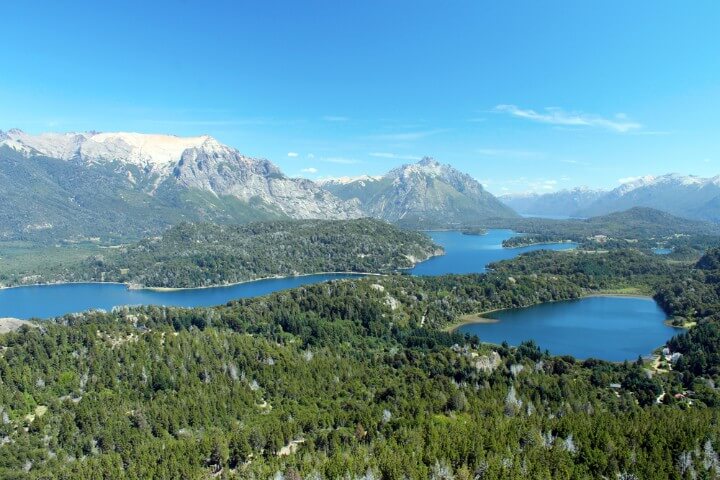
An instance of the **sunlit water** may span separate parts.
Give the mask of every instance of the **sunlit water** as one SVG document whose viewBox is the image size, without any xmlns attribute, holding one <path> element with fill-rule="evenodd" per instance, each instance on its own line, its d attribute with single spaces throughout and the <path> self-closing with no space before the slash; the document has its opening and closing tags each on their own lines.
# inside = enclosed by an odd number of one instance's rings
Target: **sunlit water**
<svg viewBox="0 0 720 480">
<path fill-rule="evenodd" d="M 344 274 L 319 274 L 313 275 L 254 281 L 230 286 L 169 291 L 129 290 L 124 285 L 91 283 L 30 286 L 0 290 L 0 317 L 33 318 L 46 318 L 89 309 L 108 309 L 123 305 L 159 305 L 193 307 L 219 305 L 234 299 L 253 297 L 291 288 L 351 276 Z M 487 235 L 477 236 L 464 235 L 459 232 L 431 232 L 432 239 L 445 247 L 447 254 L 422 263 L 411 271 L 417 275 L 435 275 L 450 273 L 483 272 L 488 263 L 499 260 L 512 258 L 523 252 L 539 248 L 572 248 L 573 244 L 562 244 L 513 249 L 502 249 L 501 242 L 515 234 L 509 230 L 492 230 Z"/>
<path fill-rule="evenodd" d="M 665 316 L 652 300 L 632 298 L 607 298 L 603 297 L 535 306 L 530 308 L 496 313 L 499 323 L 467 325 L 460 330 L 476 334 L 484 341 L 498 343 L 505 341 L 513 345 L 532 338 L 543 348 L 557 354 L 569 354 L 582 358 L 591 356 L 611 360 L 635 359 L 639 353 L 645 355 L 677 332 L 663 323 Z M 253 297 L 305 285 L 354 276 L 345 274 L 319 274 L 313 275 L 254 281 L 230 286 L 167 291 L 131 290 L 120 284 L 101 284 L 95 283 L 30 286 L 0 290 L 0 317 L 45 318 L 91 309 L 109 310 L 120 305 L 159 305 L 193 307 L 219 305 L 235 299 Z M 577 247 L 571 243 L 544 244 L 518 248 L 502 248 L 502 241 L 516 235 L 512 230 L 490 230 L 484 235 L 467 235 L 454 231 L 429 232 L 434 241 L 445 248 L 446 254 L 421 263 L 409 272 L 415 275 L 434 275 L 484 272 L 488 264 L 513 258 L 522 253 L 540 249 L 563 250 Z"/>
<path fill-rule="evenodd" d="M 418 275 L 438 275 L 452 273 L 460 274 L 465 273 L 484 273 L 487 265 L 493 262 L 510 259 L 526 252 L 543 249 L 548 250 L 565 250 L 575 248 L 577 244 L 571 243 L 558 243 L 535 245 L 517 248 L 502 248 L 502 241 L 518 235 L 510 230 L 498 229 L 489 231 L 484 235 L 467 235 L 454 231 L 428 232 L 434 241 L 445 248 L 445 255 L 432 258 L 417 265 L 410 273 Z"/>
<path fill-rule="evenodd" d="M 341 274 L 321 274 L 308 276 L 261 280 L 221 287 L 186 289 L 169 291 L 139 290 L 131 290 L 121 284 L 84 283 L 30 286 L 0 290 L 0 317 L 31 318 L 45 318 L 92 309 L 100 309 L 111 310 L 114 306 L 131 305 L 159 305 L 189 307 L 211 306 L 222 304 L 234 299 L 260 296 L 277 291 L 310 284 L 353 276 Z"/>
<path fill-rule="evenodd" d="M 664 321 L 667 317 L 654 300 L 648 298 L 626 297 L 588 297 L 582 299 L 541 304 L 525 308 L 511 309 L 490 313 L 485 316 L 497 320 L 497 323 L 479 323 L 467 324 L 459 328 L 458 332 L 475 334 L 483 341 L 494 343 L 506 341 L 513 346 L 527 340 L 534 340 L 540 347 L 558 355 L 571 355 L 582 359 L 592 357 L 613 361 L 634 360 L 640 355 L 646 356 L 681 330 L 665 325 Z"/>
</svg>

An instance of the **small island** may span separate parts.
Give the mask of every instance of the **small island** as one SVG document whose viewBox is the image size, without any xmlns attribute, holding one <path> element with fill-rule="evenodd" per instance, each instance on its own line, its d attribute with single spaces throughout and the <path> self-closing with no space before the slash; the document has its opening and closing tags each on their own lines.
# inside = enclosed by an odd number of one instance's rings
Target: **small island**
<svg viewBox="0 0 720 480">
<path fill-rule="evenodd" d="M 488 234 L 488 230 L 484 228 L 478 227 L 474 227 L 472 228 L 464 229 L 462 232 L 463 235 L 480 236 Z"/>
</svg>

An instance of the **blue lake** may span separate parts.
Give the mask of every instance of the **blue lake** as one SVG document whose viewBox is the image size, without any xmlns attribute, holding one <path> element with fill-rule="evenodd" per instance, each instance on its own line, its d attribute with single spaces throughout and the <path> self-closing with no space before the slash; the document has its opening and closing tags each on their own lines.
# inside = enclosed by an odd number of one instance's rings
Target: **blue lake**
<svg viewBox="0 0 720 480">
<path fill-rule="evenodd" d="M 160 305 L 189 307 L 210 306 L 222 304 L 234 299 L 259 296 L 277 291 L 325 281 L 356 276 L 344 274 L 321 274 L 315 275 L 262 280 L 221 287 L 187 289 L 168 291 L 157 291 L 148 289 L 132 290 L 121 284 L 84 283 L 29 286 L 0 290 L 0 317 L 31 318 L 45 318 L 92 309 L 102 309 L 109 310 L 115 306 L 130 305 Z"/>
<path fill-rule="evenodd" d="M 522 253 L 541 249 L 548 250 L 564 250 L 576 248 L 576 244 L 570 243 L 564 243 L 546 244 L 515 248 L 502 248 L 502 241 L 518 235 L 511 230 L 498 229 L 489 231 L 483 235 L 467 235 L 454 231 L 448 231 L 428 232 L 434 241 L 445 248 L 445 255 L 432 258 L 418 265 L 409 272 L 416 275 L 439 275 L 451 273 L 461 274 L 466 273 L 480 273 L 485 272 L 487 264 L 494 262 L 513 258 Z"/>
<path fill-rule="evenodd" d="M 554 303 L 494 313 L 497 323 L 464 325 L 459 331 L 477 334 L 483 341 L 516 345 L 525 340 L 534 339 L 541 347 L 555 354 L 569 354 L 579 358 L 594 357 L 610 360 L 635 359 L 639 354 L 646 355 L 678 332 L 662 323 L 666 316 L 651 299 L 608 297 L 595 297 L 576 301 Z M 109 309 L 123 305 L 161 305 L 190 307 L 219 305 L 234 299 L 259 296 L 304 285 L 354 276 L 346 274 L 320 274 L 314 275 L 254 281 L 230 286 L 169 291 L 131 290 L 120 284 L 63 284 L 0 289 L 0 317 L 33 318 L 46 318 L 89 309 Z M 572 243 L 538 245 L 506 249 L 502 247 L 502 241 L 515 235 L 514 231 L 498 229 L 483 235 L 467 235 L 453 231 L 429 232 L 434 241 L 445 248 L 446 254 L 419 264 L 409 272 L 416 275 L 434 275 L 484 272 L 489 263 L 513 258 L 522 253 L 540 249 L 563 250 L 576 248 Z"/>
<path fill-rule="evenodd" d="M 672 253 L 673 250 L 669 248 L 663 248 L 657 247 L 659 248 L 653 248 L 652 250 L 654 254 L 663 255 L 667 255 L 671 253 Z"/>
<path fill-rule="evenodd" d="M 45 318 L 92 309 L 110 310 L 113 306 L 130 305 L 160 305 L 190 307 L 219 305 L 234 299 L 253 297 L 305 285 L 352 276 L 345 274 L 320 274 L 313 275 L 254 281 L 230 286 L 168 291 L 140 290 L 129 290 L 124 285 L 92 283 L 28 286 L 0 290 L 0 317 L 31 318 Z M 415 267 L 411 272 L 420 275 L 437 275 L 449 273 L 462 273 L 483 272 L 487 264 L 495 261 L 512 258 L 523 252 L 542 248 L 553 249 L 573 248 L 574 244 L 554 244 L 511 249 L 502 249 L 501 241 L 515 235 L 511 230 L 491 230 L 485 235 L 465 235 L 459 232 L 430 232 L 430 236 L 446 249 L 446 255 L 434 258 Z"/>
<path fill-rule="evenodd" d="M 506 341 L 512 345 L 517 345 L 524 341 L 532 339 L 543 349 L 549 350 L 552 354 L 561 355 L 567 354 L 582 359 L 593 357 L 612 361 L 635 360 L 640 355 L 648 355 L 656 348 L 681 331 L 663 324 L 667 317 L 654 300 L 648 298 L 624 297 L 589 297 L 582 299 L 542 304 L 525 308 L 511 309 L 488 313 L 486 317 L 496 319 L 496 323 L 474 323 L 461 326 L 458 332 L 476 335 L 483 341 L 498 344 Z"/>
</svg>

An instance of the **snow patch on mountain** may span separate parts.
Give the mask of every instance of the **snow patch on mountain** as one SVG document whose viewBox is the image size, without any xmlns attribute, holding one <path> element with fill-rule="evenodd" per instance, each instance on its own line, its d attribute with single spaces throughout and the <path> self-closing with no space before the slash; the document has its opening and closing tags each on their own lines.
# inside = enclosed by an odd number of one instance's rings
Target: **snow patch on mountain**
<svg viewBox="0 0 720 480">
<path fill-rule="evenodd" d="M 364 187 L 365 183 L 363 182 L 372 182 L 380 180 L 382 176 L 361 175 L 357 176 L 350 176 L 332 177 L 322 178 L 315 181 L 315 183 L 321 186 L 332 185 L 345 185 L 350 184 L 356 182 L 361 182 Z"/>
<path fill-rule="evenodd" d="M 125 132 L 99 133 L 95 132 L 74 133 L 44 133 L 33 135 L 17 129 L 9 130 L 0 140 L 0 143 L 28 155 L 41 155 L 64 160 L 79 159 L 90 163 L 118 161 L 154 170 L 170 170 L 173 165 L 178 162 L 185 150 L 202 147 L 211 150 L 219 150 L 223 146 L 210 136 L 182 137 L 170 135 L 148 134 Z"/>
<path fill-rule="evenodd" d="M 272 215 L 283 214 L 291 218 L 357 218 L 363 215 L 356 201 L 343 201 L 309 180 L 286 177 L 279 168 L 268 160 L 246 157 L 233 148 L 222 144 L 208 135 L 189 137 L 124 132 L 46 133 L 34 135 L 18 130 L 11 130 L 5 133 L 0 132 L 0 143 L 24 154 L 30 160 L 43 156 L 68 161 L 68 166 L 81 172 L 88 167 L 110 165 L 111 169 L 99 169 L 96 174 L 109 176 L 116 180 L 122 178 L 126 184 L 121 188 L 133 188 L 152 196 L 188 190 L 197 190 L 210 193 L 215 197 L 231 196 L 249 204 L 248 209 L 269 210 Z"/>
<path fill-rule="evenodd" d="M 621 186 L 614 190 L 619 195 L 623 195 L 635 190 L 642 188 L 658 186 L 681 186 L 685 187 L 692 186 L 696 186 L 700 187 L 717 182 L 718 177 L 708 178 L 704 178 L 692 175 L 683 175 L 676 173 L 671 173 L 659 176 L 650 175 L 629 179 L 621 179 Z"/>
<path fill-rule="evenodd" d="M 119 132 L 121 133 L 103 133 L 91 136 L 81 147 L 81 155 L 85 158 L 96 160 L 121 160 L 140 166 L 165 167 L 176 163 L 187 149 L 203 147 L 205 149 L 217 150 L 222 147 L 216 140 L 207 135 L 194 137 L 181 137 L 166 135 L 131 133 Z"/>
</svg>

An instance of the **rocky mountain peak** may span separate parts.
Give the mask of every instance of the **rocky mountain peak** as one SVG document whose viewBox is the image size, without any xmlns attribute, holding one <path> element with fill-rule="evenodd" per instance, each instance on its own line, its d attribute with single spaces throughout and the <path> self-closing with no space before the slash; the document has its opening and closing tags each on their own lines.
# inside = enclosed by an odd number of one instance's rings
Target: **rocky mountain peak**
<svg viewBox="0 0 720 480">
<path fill-rule="evenodd" d="M 251 158 L 207 135 L 188 137 L 130 132 L 84 132 L 28 134 L 19 130 L 11 130 L 0 135 L 0 145 L 8 146 L 26 157 L 18 163 L 0 162 L 0 179 L 7 170 L 7 178 L 14 178 L 24 171 L 49 170 L 40 182 L 59 174 L 54 190 L 60 196 L 51 200 L 36 199 L 41 204 L 49 203 L 62 205 L 61 213 L 71 212 L 66 223 L 70 225 L 77 209 L 82 208 L 91 220 L 89 226 L 109 214 L 100 207 L 113 202 L 121 204 L 120 211 L 132 211 L 132 220 L 148 231 L 162 227 L 169 220 L 157 217 L 164 211 L 175 218 L 231 220 L 236 219 L 303 218 L 334 219 L 363 217 L 357 201 L 343 201 L 309 180 L 287 178 L 278 167 L 268 160 Z M 85 191 L 90 207 L 76 203 Z M 24 217 L 17 213 L 18 230 L 24 228 Z M 19 179 L 11 183 L 26 184 L 34 179 Z M 158 207 L 154 212 L 135 213 L 146 208 Z M 95 202 L 95 198 L 106 197 L 107 203 Z M 63 183 L 68 177 L 74 179 L 71 186 Z M 117 226 L 108 222 L 108 229 L 113 230 Z M 40 208 L 28 205 L 27 209 L 34 211 Z"/>
<path fill-rule="evenodd" d="M 484 190 L 480 183 L 469 175 L 459 171 L 448 165 L 444 165 L 429 156 L 415 163 L 403 165 L 392 170 L 378 180 L 366 181 L 358 179 L 348 182 L 327 182 L 323 185 L 341 198 L 359 200 L 366 214 L 408 226 L 426 228 L 448 228 L 460 225 L 477 224 L 484 219 L 496 217 L 511 217 L 516 215 L 511 209 L 503 205 L 493 196 Z"/>
<path fill-rule="evenodd" d="M 417 163 L 420 165 L 425 167 L 429 166 L 436 167 L 440 165 L 438 161 L 436 161 L 433 157 L 425 156 Z"/>
</svg>

